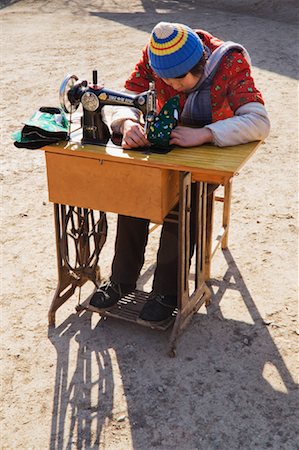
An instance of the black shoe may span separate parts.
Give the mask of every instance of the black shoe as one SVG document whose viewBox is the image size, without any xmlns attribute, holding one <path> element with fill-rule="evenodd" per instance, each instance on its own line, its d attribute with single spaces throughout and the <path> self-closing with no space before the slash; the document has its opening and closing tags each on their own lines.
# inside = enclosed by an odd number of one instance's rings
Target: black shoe
<svg viewBox="0 0 299 450">
<path fill-rule="evenodd" d="M 108 309 L 113 307 L 122 297 L 135 289 L 135 285 L 125 284 L 121 284 L 110 280 L 101 285 L 93 295 L 90 300 L 89 305 L 89 309 L 95 311 L 99 311 Z"/>
<path fill-rule="evenodd" d="M 157 294 L 153 294 L 145 304 L 142 309 L 139 316 L 139 320 L 147 322 L 151 322 L 156 324 L 160 322 L 163 322 L 171 317 L 173 312 L 177 305 L 177 297 L 175 296 Z"/>
</svg>

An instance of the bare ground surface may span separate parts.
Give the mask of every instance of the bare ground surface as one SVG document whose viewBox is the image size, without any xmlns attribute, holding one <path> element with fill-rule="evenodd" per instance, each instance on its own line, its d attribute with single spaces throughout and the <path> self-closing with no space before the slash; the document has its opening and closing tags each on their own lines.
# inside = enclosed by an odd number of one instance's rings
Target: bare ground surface
<svg viewBox="0 0 299 450">
<path fill-rule="evenodd" d="M 1 354 L 2 360 L 1 449 L 149 449 L 211 450 L 258 449 L 295 450 L 298 445 L 295 390 L 298 371 L 296 351 L 297 291 L 298 276 L 297 253 L 297 181 L 298 124 L 296 13 L 296 2 L 247 2 L 247 11 L 234 1 L 208 2 L 135 1 L 104 1 L 11 1 L 1 2 L 2 45 L 1 49 L 2 141 L 2 263 Z M 110 319 L 105 321 L 86 312 L 78 318 L 74 308 L 77 298 L 67 303 L 57 312 L 57 329 L 47 330 L 47 312 L 57 283 L 53 212 L 53 208 L 49 201 L 43 151 L 17 150 L 9 137 L 39 106 L 59 106 L 58 89 L 66 73 L 74 72 L 81 78 L 91 78 L 92 69 L 97 68 L 107 87 L 120 88 L 147 40 L 150 30 L 160 20 L 176 21 L 207 29 L 220 37 L 241 42 L 251 53 L 257 85 L 263 92 L 272 123 L 271 135 L 234 181 L 231 230 L 229 251 L 217 253 L 213 261 L 211 287 L 213 294 L 211 307 L 201 309 L 179 341 L 177 358 L 171 359 L 166 355 L 168 333 L 157 332 Z M 116 216 L 109 213 L 109 233 L 101 261 L 102 274 L 108 277 L 113 253 Z M 146 264 L 139 285 L 149 290 L 159 233 L 155 231 L 148 246 Z M 89 284 L 81 295 L 88 295 L 92 288 Z"/>
</svg>

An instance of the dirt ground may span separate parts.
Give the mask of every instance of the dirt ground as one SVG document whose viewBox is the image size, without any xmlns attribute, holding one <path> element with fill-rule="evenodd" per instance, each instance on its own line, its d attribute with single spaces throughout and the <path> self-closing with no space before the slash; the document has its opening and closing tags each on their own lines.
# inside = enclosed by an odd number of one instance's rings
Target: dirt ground
<svg viewBox="0 0 299 450">
<path fill-rule="evenodd" d="M 121 0 L 59 1 L 33 1 L 1 2 L 1 24 L 2 186 L 2 251 L 1 366 L 2 390 L 1 413 L 1 449 L 23 449 L 196 450 L 246 450 L 257 449 L 294 450 L 298 448 L 296 382 L 298 378 L 297 339 L 297 189 L 298 119 L 296 1 L 259 1 L 174 1 L 128 0 L 125 5 Z M 90 80 L 92 70 L 97 68 L 107 87 L 118 89 L 130 71 L 153 26 L 160 20 L 181 22 L 208 30 L 220 37 L 242 43 L 251 54 L 256 82 L 263 93 L 272 124 L 271 135 L 235 179 L 229 251 L 218 251 L 213 261 L 210 285 L 213 293 L 211 307 L 201 309 L 179 341 L 177 358 L 169 358 L 166 353 L 168 334 L 85 313 L 79 317 L 75 313 L 76 295 L 57 312 L 57 328 L 48 331 L 47 313 L 57 282 L 53 208 L 48 199 L 44 152 L 14 148 L 10 135 L 41 106 L 59 106 L 58 89 L 65 75 L 69 72 Z M 116 215 L 109 214 L 109 233 L 101 261 L 102 274 L 108 277 L 113 251 Z M 154 232 L 148 247 L 146 264 L 138 286 L 150 289 L 158 232 Z M 89 285 L 83 291 L 86 296 L 93 287 Z"/>
</svg>

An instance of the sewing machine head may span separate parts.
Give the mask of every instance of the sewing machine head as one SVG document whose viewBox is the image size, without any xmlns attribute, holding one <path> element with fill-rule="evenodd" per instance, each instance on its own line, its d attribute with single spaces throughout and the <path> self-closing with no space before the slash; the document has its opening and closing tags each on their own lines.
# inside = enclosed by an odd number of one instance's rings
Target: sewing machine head
<svg viewBox="0 0 299 450">
<path fill-rule="evenodd" d="M 68 113 L 72 113 L 76 111 L 80 104 L 82 104 L 83 110 L 82 122 L 83 136 L 82 142 L 92 144 L 103 144 L 107 143 L 110 137 L 110 133 L 109 129 L 102 119 L 102 108 L 106 105 L 127 106 L 139 109 L 143 114 L 145 122 L 145 129 L 148 130 L 156 115 L 156 94 L 153 82 L 149 83 L 149 90 L 137 95 L 128 94 L 128 93 L 110 90 L 98 85 L 97 75 L 97 71 L 93 71 L 93 81 L 91 85 L 85 80 L 79 80 L 76 75 L 67 75 L 61 85 L 59 92 L 61 106 L 64 111 Z"/>
</svg>

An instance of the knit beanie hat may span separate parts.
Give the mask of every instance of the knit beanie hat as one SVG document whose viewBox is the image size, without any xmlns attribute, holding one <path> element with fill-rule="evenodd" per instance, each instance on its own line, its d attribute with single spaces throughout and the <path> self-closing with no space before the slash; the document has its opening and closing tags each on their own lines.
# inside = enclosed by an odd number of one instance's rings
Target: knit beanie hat
<svg viewBox="0 0 299 450">
<path fill-rule="evenodd" d="M 161 78 L 174 78 L 183 75 L 191 70 L 199 61 L 203 54 L 203 46 L 202 42 L 196 33 L 192 29 L 185 25 L 176 23 L 161 22 L 156 25 L 152 31 L 148 48 L 150 64 L 154 72 Z"/>
</svg>

